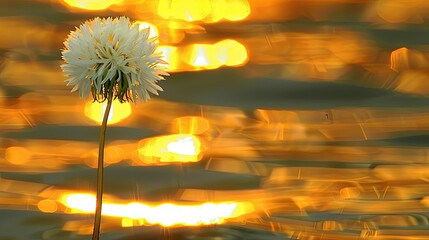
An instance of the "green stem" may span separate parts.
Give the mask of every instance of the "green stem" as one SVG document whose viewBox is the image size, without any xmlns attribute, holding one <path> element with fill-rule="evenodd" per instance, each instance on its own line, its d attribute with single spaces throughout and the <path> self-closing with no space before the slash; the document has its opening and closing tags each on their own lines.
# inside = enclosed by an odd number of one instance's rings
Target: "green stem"
<svg viewBox="0 0 429 240">
<path fill-rule="evenodd" d="M 94 226 L 92 240 L 98 240 L 100 235 L 101 215 L 102 208 L 103 186 L 104 160 L 104 151 L 106 131 L 107 126 L 107 122 L 111 107 L 113 99 L 113 92 L 114 82 L 112 82 L 108 90 L 107 105 L 105 110 L 101 127 L 99 145 L 98 161 L 97 176 L 97 187 L 96 206 L 96 210 L 94 218 Z"/>
</svg>

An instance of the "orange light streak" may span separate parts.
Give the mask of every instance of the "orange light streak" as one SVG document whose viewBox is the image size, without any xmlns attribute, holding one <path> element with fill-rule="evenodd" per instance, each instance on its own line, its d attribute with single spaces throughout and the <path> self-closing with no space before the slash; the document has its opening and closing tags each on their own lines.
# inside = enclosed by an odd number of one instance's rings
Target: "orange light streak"
<svg viewBox="0 0 429 240">
<path fill-rule="evenodd" d="M 115 203 L 103 203 L 102 212 L 103 216 L 118 217 L 123 218 L 122 225 L 125 227 L 130 226 L 133 220 L 150 225 L 161 225 L 165 227 L 175 226 L 179 225 L 184 226 L 192 226 L 216 224 L 224 223 L 226 219 L 233 218 L 253 212 L 254 208 L 251 203 L 243 202 L 224 202 L 214 203 L 210 202 L 199 204 L 189 204 L 183 205 L 172 203 L 164 203 L 157 205 L 151 205 L 138 202 L 132 202 L 127 204 Z M 74 194 L 67 194 L 62 197 L 62 203 L 72 210 L 72 213 L 94 213 L 95 205 L 96 200 L 94 194 L 76 193 Z"/>
</svg>

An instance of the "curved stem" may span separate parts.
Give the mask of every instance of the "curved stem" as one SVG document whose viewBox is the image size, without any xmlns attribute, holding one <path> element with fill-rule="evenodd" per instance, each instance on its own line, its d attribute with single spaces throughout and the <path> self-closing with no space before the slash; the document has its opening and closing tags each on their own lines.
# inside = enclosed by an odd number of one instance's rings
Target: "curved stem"
<svg viewBox="0 0 429 240">
<path fill-rule="evenodd" d="M 112 82 L 108 90 L 107 105 L 105 110 L 101 127 L 99 145 L 98 159 L 97 178 L 97 188 L 96 205 L 96 209 L 94 219 L 94 226 L 92 239 L 97 240 L 99 239 L 101 220 L 102 203 L 103 191 L 103 184 L 104 162 L 104 151 L 107 123 L 113 99 L 113 91 L 114 83 Z"/>
</svg>

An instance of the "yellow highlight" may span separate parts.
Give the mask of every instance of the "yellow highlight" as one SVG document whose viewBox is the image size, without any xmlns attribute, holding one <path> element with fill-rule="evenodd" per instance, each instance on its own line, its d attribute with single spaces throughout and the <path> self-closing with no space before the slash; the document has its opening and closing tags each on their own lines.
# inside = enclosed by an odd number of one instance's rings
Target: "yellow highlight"
<svg viewBox="0 0 429 240">
<path fill-rule="evenodd" d="M 26 148 L 22 147 L 12 146 L 13 147 L 8 147 L 5 151 L 5 159 L 9 162 L 13 164 L 20 165 L 27 163 L 32 157 L 33 155 L 31 151 L 30 151 Z"/>
<path fill-rule="evenodd" d="M 66 195 L 64 198 L 63 203 L 68 207 L 69 207 L 74 210 L 79 210 L 76 212 L 93 212 L 96 206 L 96 199 L 93 194 L 86 194 L 82 193 L 84 194 L 74 194 Z"/>
<path fill-rule="evenodd" d="M 234 40 L 228 39 L 221 41 L 214 44 L 193 44 L 189 46 L 183 51 L 182 55 L 182 60 L 188 64 L 199 68 L 210 69 L 214 69 L 218 68 L 223 65 L 230 66 L 240 66 L 246 63 L 248 56 L 246 48 L 240 43 Z"/>
<path fill-rule="evenodd" d="M 136 24 L 139 24 L 139 28 L 140 32 L 141 30 L 149 28 L 149 34 L 148 38 L 159 37 L 159 32 L 156 26 L 150 23 L 146 22 L 137 21 Z"/>
<path fill-rule="evenodd" d="M 212 6 L 214 5 L 212 13 L 213 17 L 213 19 L 220 19 L 224 18 L 231 21 L 237 21 L 242 20 L 249 16 L 249 15 L 251 11 L 249 3 L 247 0 L 212 0 Z"/>
<path fill-rule="evenodd" d="M 67 5 L 78 8 L 89 10 L 101 10 L 109 8 L 110 6 L 114 4 L 118 4 L 122 2 L 122 0 L 102 0 L 104 1 L 96 0 L 63 0 Z"/>
<path fill-rule="evenodd" d="M 179 68 L 178 62 L 179 64 L 179 55 L 177 51 L 177 47 L 173 46 L 169 46 L 163 45 L 165 46 L 160 46 L 156 49 L 162 53 L 162 59 L 166 62 L 168 63 L 167 68 L 170 70 L 174 70 Z"/>
<path fill-rule="evenodd" d="M 58 207 L 57 206 L 57 202 L 52 200 L 47 199 L 39 201 L 37 205 L 40 211 L 43 212 L 48 213 L 52 213 L 56 212 Z"/>
<path fill-rule="evenodd" d="M 108 119 L 108 124 L 114 124 L 119 122 L 125 119 L 131 115 L 131 106 L 129 102 L 121 103 L 116 100 L 114 100 L 111 107 L 110 113 Z M 107 104 L 106 102 L 102 103 L 94 102 L 88 102 L 85 106 L 85 115 L 89 118 L 100 124 L 101 124 Z"/>
<path fill-rule="evenodd" d="M 388 0 L 379 0 L 377 3 L 377 12 L 380 17 L 387 22 L 392 23 L 400 23 L 405 22 L 411 17 L 415 14 L 412 10 L 414 6 L 413 5 L 410 0 L 398 0 L 394 1 Z"/>
<path fill-rule="evenodd" d="M 243 64 L 247 61 L 248 57 L 247 51 L 245 47 L 240 43 L 234 40 L 228 39 L 218 42 L 214 45 L 217 52 L 217 57 L 220 62 L 227 66 L 238 66 Z"/>
<path fill-rule="evenodd" d="M 178 19 L 188 21 L 193 21 L 216 22 L 225 19 L 232 21 L 237 21 L 242 20 L 248 17 L 251 11 L 248 0 L 200 0 L 196 1 L 192 0 L 160 0 L 158 6 L 158 14 L 165 19 Z"/>
<path fill-rule="evenodd" d="M 136 202 L 132 202 L 127 204 L 109 203 L 103 203 L 102 210 L 102 216 L 118 217 L 122 218 L 122 226 L 127 227 L 146 224 L 151 225 L 159 224 L 165 227 L 176 226 L 192 226 L 216 224 L 221 224 L 227 219 L 236 217 L 253 212 L 254 208 L 252 204 L 247 202 L 229 202 L 193 204 L 187 204 L 181 205 L 173 203 L 165 203 L 158 205 L 152 205 Z M 67 194 L 62 199 L 63 204 L 72 209 L 72 213 L 94 213 L 95 205 L 96 200 L 94 195 L 90 194 Z"/>
<path fill-rule="evenodd" d="M 145 139 L 139 141 L 138 148 L 139 156 L 140 160 L 147 164 L 159 162 L 163 163 L 182 162 L 198 162 L 201 158 L 200 152 L 201 144 L 198 138 L 192 135 L 184 134 L 173 134 L 175 135 L 170 135 Z"/>
<path fill-rule="evenodd" d="M 174 119 L 173 122 L 173 131 L 179 132 L 181 134 L 201 134 L 209 130 L 210 126 L 208 120 L 201 117 L 193 116 L 185 116 L 187 117 L 182 117 Z"/>
<path fill-rule="evenodd" d="M 248 52 L 245 46 L 239 42 L 231 39 L 226 39 L 213 44 L 193 44 L 183 47 L 185 48 L 166 45 L 159 46 L 157 50 L 161 52 L 164 60 L 168 63 L 168 67 L 169 71 L 192 70 L 216 69 L 222 66 L 241 66 L 247 63 L 248 59 Z"/>
<path fill-rule="evenodd" d="M 193 44 L 188 47 L 187 52 L 186 50 L 182 56 L 183 60 L 190 65 L 197 67 L 202 67 L 208 69 L 214 69 L 219 68 L 222 64 L 222 63 L 217 57 L 218 52 L 214 45 L 208 44 Z"/>
<path fill-rule="evenodd" d="M 199 1 L 191 0 L 160 0 L 158 6 L 158 14 L 162 17 L 166 19 L 179 19 L 187 21 L 196 21 L 201 20 L 208 16 L 211 11 L 211 5 L 209 0 L 197 0 Z"/>
</svg>

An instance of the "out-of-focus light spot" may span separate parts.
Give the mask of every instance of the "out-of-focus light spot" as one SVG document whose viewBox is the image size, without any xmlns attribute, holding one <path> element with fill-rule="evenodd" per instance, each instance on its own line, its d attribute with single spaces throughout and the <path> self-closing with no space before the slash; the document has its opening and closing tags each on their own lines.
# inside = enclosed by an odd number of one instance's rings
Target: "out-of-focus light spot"
<svg viewBox="0 0 429 240">
<path fill-rule="evenodd" d="M 122 227 L 132 227 L 136 225 L 138 224 L 134 224 L 134 219 L 128 218 L 123 218 L 121 223 Z"/>
<path fill-rule="evenodd" d="M 158 7 L 158 14 L 162 17 L 166 19 L 171 19 L 169 18 L 178 19 L 189 21 L 195 21 L 202 20 L 210 14 L 211 10 L 211 5 L 209 0 L 201 0 L 197 1 L 191 0 L 160 0 Z"/>
<path fill-rule="evenodd" d="M 5 151 L 5 159 L 9 162 L 13 164 L 19 165 L 24 164 L 30 160 L 33 154 L 27 149 L 23 147 L 19 147 L 13 146 L 15 147 L 8 147 Z"/>
<path fill-rule="evenodd" d="M 189 137 L 180 138 L 176 139 L 178 140 L 174 142 L 170 142 L 167 146 L 167 151 L 173 153 L 189 156 L 192 156 L 197 154 L 196 149 L 195 145 L 194 147 L 194 142 L 192 138 L 193 137 L 187 136 Z"/>
<path fill-rule="evenodd" d="M 118 4 L 122 2 L 122 0 L 102 0 L 104 1 L 96 0 L 63 0 L 66 4 L 70 6 L 88 10 L 101 10 L 109 8 L 110 6 L 114 4 Z"/>
<path fill-rule="evenodd" d="M 188 64 L 198 68 L 209 69 L 214 69 L 218 68 L 223 65 L 230 66 L 241 66 L 247 61 L 248 57 L 246 48 L 240 43 L 234 40 L 227 39 L 213 44 L 193 44 L 185 48 L 182 53 L 182 60 Z"/>
<path fill-rule="evenodd" d="M 192 135 L 182 134 L 173 134 L 175 135 L 170 135 L 145 139 L 141 140 L 138 145 L 139 159 L 145 163 L 154 163 L 158 161 L 163 163 L 172 162 L 198 162 L 201 158 L 200 152 L 201 144 L 198 138 Z"/>
<path fill-rule="evenodd" d="M 162 54 L 164 59 L 168 64 L 169 71 L 180 71 L 184 70 L 191 71 L 196 71 L 208 69 L 216 69 L 224 65 L 227 66 L 242 66 L 247 62 L 248 58 L 247 50 L 245 46 L 237 41 L 229 39 L 224 40 L 213 44 L 192 44 L 184 47 L 166 46 L 159 46 L 158 49 Z"/>
<path fill-rule="evenodd" d="M 38 208 L 41 212 L 50 213 L 56 212 L 58 207 L 57 206 L 57 202 L 52 200 L 46 199 L 38 202 L 37 206 Z"/>
<path fill-rule="evenodd" d="M 125 119 L 129 116 L 131 115 L 131 106 L 129 102 L 121 103 L 116 100 L 114 100 L 111 107 L 110 113 L 108 119 L 108 124 L 114 124 L 119 122 Z M 94 102 L 88 102 L 85 106 L 85 115 L 89 118 L 100 124 L 102 123 L 102 121 L 107 104 L 106 102 L 102 103 Z"/>
<path fill-rule="evenodd" d="M 169 21 L 167 26 L 169 29 L 180 30 L 186 30 L 187 33 L 206 33 L 206 31 L 204 27 L 200 25 L 194 23 L 179 21 Z"/>
<path fill-rule="evenodd" d="M 164 40 L 169 43 L 174 44 L 180 43 L 185 37 L 185 30 L 179 26 L 174 22 L 170 21 L 167 26 L 163 29 L 164 31 L 162 35 Z"/>
<path fill-rule="evenodd" d="M 120 204 L 105 202 L 102 208 L 102 212 L 103 216 L 122 217 L 122 227 L 128 227 L 136 225 L 143 225 L 144 223 L 152 225 L 158 224 L 166 227 L 178 225 L 192 226 L 216 224 L 221 224 L 227 219 L 236 217 L 253 212 L 254 208 L 252 204 L 247 202 L 228 202 L 193 204 L 182 205 L 171 203 L 165 203 L 158 205 L 148 205 L 138 202 L 134 202 L 127 204 Z M 95 208 L 95 196 L 90 194 L 68 194 L 64 199 L 63 203 L 75 213 L 93 213 Z"/>
<path fill-rule="evenodd" d="M 248 58 L 248 56 L 246 48 L 240 43 L 234 40 L 228 39 L 215 43 L 215 47 L 217 50 L 217 58 L 218 58 L 220 62 L 227 66 L 236 66 L 244 64 Z"/>
<path fill-rule="evenodd" d="M 159 37 L 159 32 L 156 26 L 150 23 L 146 22 L 137 21 L 136 24 L 139 24 L 139 30 L 141 30 L 149 28 L 149 34 L 148 38 Z"/>
<path fill-rule="evenodd" d="M 94 212 L 96 205 L 96 199 L 93 194 L 81 193 L 77 194 L 67 194 L 63 197 L 62 202 L 68 207 L 73 209 L 77 212 L 90 212 L 88 213 Z M 104 208 L 103 211 L 104 213 Z"/>
<path fill-rule="evenodd" d="M 402 0 L 397 0 L 393 1 L 389 0 L 379 0 L 377 6 L 377 11 L 379 16 L 387 22 L 392 23 L 401 23 L 406 21 L 414 14 L 413 11 L 413 3 L 417 2 L 418 1 Z"/>
<path fill-rule="evenodd" d="M 122 227 L 126 227 L 141 226 L 145 224 L 145 220 L 143 219 L 136 219 L 126 218 L 122 218 L 122 222 L 121 223 Z"/>
<path fill-rule="evenodd" d="M 218 52 L 216 51 L 217 49 L 213 46 L 215 45 L 207 44 L 193 44 L 189 46 L 188 46 L 186 50 L 184 52 L 182 56 L 182 60 L 188 64 L 197 67 L 201 67 L 207 69 L 214 69 L 219 68 L 222 64 L 217 57 Z"/>
<path fill-rule="evenodd" d="M 208 120 L 205 119 L 201 117 L 193 116 L 185 116 L 187 117 L 182 117 L 174 119 L 173 122 L 173 131 L 179 132 L 181 134 L 201 134 L 209 130 L 210 126 Z"/>
<path fill-rule="evenodd" d="M 40 93 L 30 92 L 22 95 L 18 98 L 19 102 L 19 105 L 21 109 L 31 109 L 35 111 L 33 112 L 37 112 L 36 108 L 37 109 L 40 109 L 47 106 L 49 103 L 48 97 L 47 96 Z M 0 95 L 1 97 L 1 93 L 0 91 Z"/>
<path fill-rule="evenodd" d="M 121 147 L 117 146 L 110 146 L 105 149 L 105 162 L 108 164 L 117 163 L 125 159 L 125 155 L 124 151 Z M 97 152 L 97 156 L 98 158 L 98 154 Z"/>
<path fill-rule="evenodd" d="M 224 14 L 224 18 L 231 21 L 237 21 L 245 19 L 249 15 L 251 11 L 250 6 L 247 0 L 225 0 L 224 9 L 223 7 Z"/>
<path fill-rule="evenodd" d="M 226 19 L 232 21 L 237 21 L 242 20 L 249 16 L 251 9 L 248 0 L 201 0 L 197 1 L 189 0 L 160 0 L 158 6 L 158 14 L 165 19 L 178 19 L 188 21 L 218 22 L 222 19 Z"/>
<path fill-rule="evenodd" d="M 225 10 L 226 6 L 226 0 L 211 0 L 211 6 L 212 8 L 211 13 L 208 17 L 208 18 L 203 21 L 208 22 L 212 23 L 217 22 L 223 19 L 224 17 Z"/>
<path fill-rule="evenodd" d="M 179 54 L 177 52 L 177 47 L 171 46 L 160 46 L 156 49 L 162 53 L 162 59 L 169 64 L 166 65 L 168 66 L 166 67 L 170 70 L 178 69 L 179 58 Z"/>
</svg>

